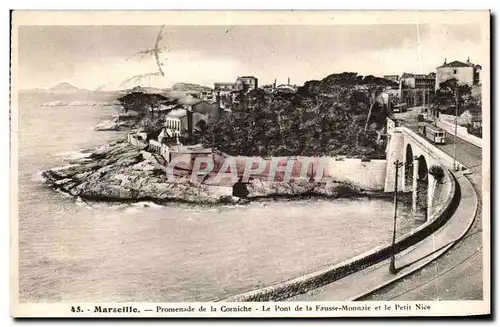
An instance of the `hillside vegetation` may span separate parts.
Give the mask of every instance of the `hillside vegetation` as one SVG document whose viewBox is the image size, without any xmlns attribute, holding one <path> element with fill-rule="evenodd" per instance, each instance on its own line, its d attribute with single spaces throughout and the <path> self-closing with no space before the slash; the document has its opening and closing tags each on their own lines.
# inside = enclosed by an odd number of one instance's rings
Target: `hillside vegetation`
<svg viewBox="0 0 500 327">
<path fill-rule="evenodd" d="M 378 135 L 383 130 L 388 113 L 385 106 L 376 99 L 387 86 L 391 86 L 394 82 L 372 76 L 361 76 L 356 73 L 331 74 L 320 81 L 308 81 L 294 94 L 269 94 L 260 89 L 238 94 L 232 109 L 232 114 L 207 127 L 201 138 L 204 145 L 215 148 L 232 155 L 263 156 L 287 156 L 291 155 L 314 156 L 330 156 L 343 155 L 364 158 L 379 158 L 385 156 L 385 144 L 379 141 Z"/>
</svg>

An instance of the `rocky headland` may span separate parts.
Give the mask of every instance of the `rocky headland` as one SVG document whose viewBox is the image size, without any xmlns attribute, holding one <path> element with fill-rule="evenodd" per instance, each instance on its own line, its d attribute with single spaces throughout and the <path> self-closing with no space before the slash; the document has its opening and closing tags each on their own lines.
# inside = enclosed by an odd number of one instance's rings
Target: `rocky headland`
<svg viewBox="0 0 500 327">
<path fill-rule="evenodd" d="M 101 122 L 94 127 L 94 130 L 99 131 L 125 131 L 130 130 L 136 127 L 139 123 L 136 117 L 125 116 L 115 116 L 110 120 L 106 120 Z"/>
<path fill-rule="evenodd" d="M 41 173 L 45 183 L 51 187 L 77 198 L 84 200 L 124 202 L 152 201 L 158 204 L 175 201 L 182 202 L 203 204 L 232 203 L 245 203 L 252 200 L 267 198 L 295 198 L 315 196 L 332 198 L 362 196 L 364 192 L 348 184 L 332 182 L 328 184 L 312 183 L 289 183 L 252 180 L 246 185 L 245 198 L 233 196 L 233 187 L 210 185 L 191 181 L 189 176 L 182 177 L 168 178 L 164 162 L 160 162 L 162 158 L 130 144 L 125 141 L 120 140 L 98 147 L 81 151 L 81 158 L 68 160 L 68 165 L 47 170 Z"/>
</svg>

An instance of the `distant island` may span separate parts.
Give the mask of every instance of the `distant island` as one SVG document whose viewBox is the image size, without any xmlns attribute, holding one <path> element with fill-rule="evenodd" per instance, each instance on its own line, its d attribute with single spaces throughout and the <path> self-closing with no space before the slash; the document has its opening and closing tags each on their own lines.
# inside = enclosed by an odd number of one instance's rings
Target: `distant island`
<svg viewBox="0 0 500 327">
<path fill-rule="evenodd" d="M 182 82 L 175 83 L 172 87 L 163 89 L 154 87 L 136 86 L 132 88 L 115 89 L 108 85 L 101 85 L 94 90 L 91 90 L 77 87 L 67 82 L 61 82 L 47 89 L 41 88 L 21 89 L 20 92 L 27 93 L 59 94 L 82 94 L 95 93 L 100 94 L 104 93 L 113 94 L 124 94 L 136 90 L 144 93 L 153 94 L 163 94 L 174 93 L 174 97 L 178 93 L 187 94 L 194 93 L 207 92 L 212 91 L 210 87 L 192 83 Z"/>
<path fill-rule="evenodd" d="M 85 89 L 81 89 L 69 83 L 65 82 L 61 82 L 52 87 L 48 89 L 38 88 L 20 90 L 21 92 L 32 93 L 43 93 L 62 94 L 66 94 L 85 93 L 92 92 L 92 91 Z"/>
<path fill-rule="evenodd" d="M 63 82 L 56 85 L 49 89 L 49 92 L 54 93 L 73 93 L 82 92 L 86 92 L 89 90 L 81 89 L 80 89 L 75 86 L 71 84 L 66 82 Z"/>
<path fill-rule="evenodd" d="M 178 83 L 174 84 L 171 88 L 171 91 L 186 92 L 196 92 L 209 91 L 213 90 L 209 87 L 191 83 L 186 83 L 182 82 L 184 83 Z"/>
</svg>

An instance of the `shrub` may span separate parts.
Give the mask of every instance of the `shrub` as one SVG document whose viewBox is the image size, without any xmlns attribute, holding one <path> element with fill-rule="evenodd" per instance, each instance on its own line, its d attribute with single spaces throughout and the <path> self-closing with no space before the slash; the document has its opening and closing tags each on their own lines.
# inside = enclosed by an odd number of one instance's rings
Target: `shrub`
<svg viewBox="0 0 500 327">
<path fill-rule="evenodd" d="M 444 177 L 444 169 L 440 166 L 438 166 L 434 165 L 430 167 L 429 172 L 430 175 L 434 176 L 434 177 L 439 183 Z"/>
</svg>

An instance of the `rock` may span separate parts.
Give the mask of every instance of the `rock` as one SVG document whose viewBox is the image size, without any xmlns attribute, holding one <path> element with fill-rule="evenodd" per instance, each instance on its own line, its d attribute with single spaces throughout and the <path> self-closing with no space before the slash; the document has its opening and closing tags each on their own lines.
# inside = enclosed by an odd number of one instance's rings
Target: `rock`
<svg viewBox="0 0 500 327">
<path fill-rule="evenodd" d="M 121 141 L 85 150 L 88 155 L 87 161 L 68 166 L 56 168 L 42 172 L 42 176 L 46 181 L 47 185 L 82 199 L 109 201 L 153 201 L 159 203 L 169 201 L 181 201 L 195 203 L 215 204 L 220 203 L 243 204 L 250 202 L 245 196 L 250 199 L 259 197 L 317 195 L 332 197 L 356 195 L 359 191 L 350 185 L 338 183 L 327 184 L 270 182 L 258 180 L 253 180 L 248 184 L 244 185 L 248 190 L 239 194 L 233 194 L 233 185 L 223 186 L 206 184 L 192 181 L 190 175 L 169 180 L 155 156 L 149 156 L 150 160 L 145 160 L 141 154 L 140 149 L 125 142 Z"/>
<path fill-rule="evenodd" d="M 125 188 L 117 185 L 113 185 L 102 183 L 92 183 L 87 185 L 83 190 L 81 190 L 80 196 L 82 199 L 105 200 L 116 200 L 129 201 L 137 199 L 138 192 L 134 190 Z"/>
<path fill-rule="evenodd" d="M 65 184 L 71 181 L 72 181 L 74 180 L 70 178 L 66 178 L 64 179 L 58 180 L 53 183 L 56 185 L 60 185 Z"/>
<path fill-rule="evenodd" d="M 337 197 L 344 197 L 357 195 L 361 193 L 357 188 L 349 184 L 332 182 L 328 183 L 290 182 L 270 182 L 259 180 L 253 180 L 246 186 L 249 192 L 248 196 L 249 198 L 256 197 L 287 196 L 299 196 L 312 195 L 330 197 L 334 198 Z"/>
<path fill-rule="evenodd" d="M 153 164 L 150 162 L 146 160 L 144 160 L 130 167 L 130 168 L 134 170 L 145 171 L 153 171 L 157 169 L 157 167 Z"/>
<path fill-rule="evenodd" d="M 125 130 L 134 128 L 138 124 L 136 119 L 133 119 L 123 120 L 123 118 L 118 117 L 114 117 L 110 120 L 102 121 L 97 125 L 93 128 L 97 131 L 112 131 Z"/>
<path fill-rule="evenodd" d="M 120 123 L 117 121 L 112 120 L 108 120 L 100 123 L 94 128 L 97 131 L 115 131 L 119 129 L 120 127 Z"/>
</svg>

